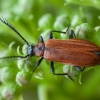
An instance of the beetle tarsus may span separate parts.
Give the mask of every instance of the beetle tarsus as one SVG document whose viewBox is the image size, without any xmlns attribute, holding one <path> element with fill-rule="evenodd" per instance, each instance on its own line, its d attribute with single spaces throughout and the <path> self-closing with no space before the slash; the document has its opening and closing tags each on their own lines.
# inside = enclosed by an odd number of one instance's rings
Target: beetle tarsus
<svg viewBox="0 0 100 100">
<path fill-rule="evenodd" d="M 74 82 L 75 82 L 73 78 L 67 73 L 55 73 L 55 70 L 53 61 L 51 61 L 51 70 L 54 75 L 66 75 Z"/>
<path fill-rule="evenodd" d="M 85 67 L 81 68 L 80 66 L 75 66 L 76 69 L 82 72 L 83 70 L 84 72 Z"/>
</svg>

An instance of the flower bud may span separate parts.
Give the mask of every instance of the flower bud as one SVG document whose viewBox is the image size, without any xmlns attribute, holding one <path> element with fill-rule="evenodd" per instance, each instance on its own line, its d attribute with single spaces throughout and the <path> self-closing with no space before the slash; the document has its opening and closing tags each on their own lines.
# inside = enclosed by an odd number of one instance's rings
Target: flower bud
<svg viewBox="0 0 100 100">
<path fill-rule="evenodd" d="M 12 68 L 8 67 L 5 67 L 1 69 L 0 77 L 1 81 L 1 82 L 6 83 L 11 81 L 14 80 L 15 75 L 16 73 Z"/>
<path fill-rule="evenodd" d="M 13 52 L 12 47 L 15 43 L 16 42 L 11 42 L 9 45 L 9 51 L 12 52 Z"/>
<path fill-rule="evenodd" d="M 23 55 L 27 55 L 27 45 L 26 44 L 22 47 L 22 51 Z"/>
<path fill-rule="evenodd" d="M 51 14 L 48 13 L 48 14 L 43 15 L 38 22 L 38 26 L 39 26 L 38 30 L 42 30 L 50 28 L 52 24 L 51 23 L 53 22 L 53 18 Z"/>
<path fill-rule="evenodd" d="M 20 58 L 18 58 L 17 63 L 18 67 L 20 70 L 24 70 L 26 68 L 24 68 L 26 61 L 26 59 Z"/>
<path fill-rule="evenodd" d="M 43 80 L 44 78 L 43 74 L 40 70 L 38 73 L 34 73 L 34 75 L 33 76 L 38 79 Z"/>
<path fill-rule="evenodd" d="M 21 72 L 18 72 L 16 77 L 16 81 L 19 86 L 22 86 L 28 84 L 30 82 L 31 78 L 32 75 L 30 73 L 23 71 L 19 71 Z"/>
<path fill-rule="evenodd" d="M 0 55 L 2 57 L 7 56 L 14 55 L 14 50 L 13 52 L 12 47 L 15 43 L 16 42 L 11 42 L 9 45 L 9 46 L 8 50 L 3 51 Z M 1 60 L 0 63 L 2 63 Z M 4 61 L 3 63 L 5 63 Z M 3 60 L 3 59 L 2 58 L 2 60 Z M 7 60 L 6 59 L 6 61 L 7 61 Z"/>
<path fill-rule="evenodd" d="M 100 26 L 98 26 L 94 28 L 95 33 L 96 32 L 100 31 Z"/>
<path fill-rule="evenodd" d="M 17 49 L 17 53 L 19 56 L 23 56 L 22 55 L 19 49 L 20 49 L 20 46 L 18 46 Z"/>
<path fill-rule="evenodd" d="M 20 92 L 20 87 L 13 83 L 11 83 L 7 84 L 3 89 L 2 92 L 2 96 L 8 100 L 9 99 L 15 98 L 17 95 L 18 97 L 18 95 Z"/>
<path fill-rule="evenodd" d="M 18 59 L 17 64 L 19 69 L 27 72 L 32 72 L 36 63 L 34 60 L 36 59 L 30 59 L 20 58 L 22 59 Z"/>
<path fill-rule="evenodd" d="M 74 79 L 76 78 L 76 77 L 79 73 L 79 71 L 74 68 L 76 67 L 69 65 L 64 65 L 63 68 L 63 72 L 71 76 L 73 80 Z M 69 78 L 67 77 L 69 76 L 65 75 L 66 78 Z"/>
<path fill-rule="evenodd" d="M 32 72 L 36 63 L 32 60 L 34 59 L 29 59 L 31 60 L 27 60 L 25 66 L 25 71 L 28 72 Z"/>
<path fill-rule="evenodd" d="M 67 32 L 68 28 L 69 27 L 67 27 L 63 29 L 62 32 L 66 32 L 66 34 L 61 33 L 60 35 L 62 39 L 68 39 L 69 37 L 68 30 Z"/>
<path fill-rule="evenodd" d="M 71 22 L 71 26 L 75 26 L 79 24 L 79 16 L 77 15 L 75 15 L 72 20 Z"/>
<path fill-rule="evenodd" d="M 88 23 L 84 23 L 76 27 L 75 32 L 76 37 L 82 39 L 92 39 L 94 35 L 93 32 L 92 28 L 90 27 Z"/>
<path fill-rule="evenodd" d="M 54 23 L 54 29 L 57 30 L 61 30 L 70 25 L 70 20 L 68 16 L 69 15 L 64 14 L 62 15 L 61 15 L 57 17 L 55 22 Z"/>
</svg>

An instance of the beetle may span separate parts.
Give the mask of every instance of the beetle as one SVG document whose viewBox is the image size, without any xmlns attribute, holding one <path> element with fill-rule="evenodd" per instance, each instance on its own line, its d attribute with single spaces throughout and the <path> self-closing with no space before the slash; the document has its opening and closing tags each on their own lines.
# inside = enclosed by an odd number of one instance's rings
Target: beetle
<svg viewBox="0 0 100 100">
<path fill-rule="evenodd" d="M 72 65 L 79 69 L 81 71 L 82 71 L 81 66 L 86 67 L 94 66 L 100 64 L 100 47 L 95 44 L 94 43 L 87 40 L 77 39 L 76 38 L 75 34 L 73 30 L 70 30 L 69 34 L 69 38 L 68 40 L 54 39 L 53 38 L 53 33 L 60 33 L 67 34 L 65 33 L 69 30 L 66 30 L 66 32 L 58 31 L 51 31 L 49 37 L 49 39 L 44 43 L 43 37 L 41 36 L 40 35 L 39 40 L 37 44 L 36 45 L 32 45 L 27 42 L 17 30 L 5 19 L 4 18 L 0 18 L 1 23 L 2 22 L 14 31 L 27 45 L 27 55 L 25 56 L 14 56 L 4 57 L 0 58 L 0 59 L 13 58 L 26 58 L 34 56 L 41 57 L 37 62 L 35 67 L 34 70 L 35 71 L 42 61 L 43 59 L 50 60 L 51 64 L 50 65 L 51 70 L 54 75 L 68 75 L 69 78 L 74 81 L 68 73 L 55 73 L 54 62 L 60 62 L 60 63 Z"/>
</svg>

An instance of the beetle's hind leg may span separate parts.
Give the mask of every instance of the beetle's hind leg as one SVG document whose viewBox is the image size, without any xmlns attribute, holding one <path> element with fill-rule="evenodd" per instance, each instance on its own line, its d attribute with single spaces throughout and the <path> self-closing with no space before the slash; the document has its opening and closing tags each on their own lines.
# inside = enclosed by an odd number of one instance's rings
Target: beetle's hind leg
<svg viewBox="0 0 100 100">
<path fill-rule="evenodd" d="M 51 67 L 50 65 L 52 73 L 55 75 L 66 75 L 74 82 L 75 82 L 73 78 L 67 73 L 55 73 L 55 70 L 53 61 L 51 61 Z"/>
</svg>

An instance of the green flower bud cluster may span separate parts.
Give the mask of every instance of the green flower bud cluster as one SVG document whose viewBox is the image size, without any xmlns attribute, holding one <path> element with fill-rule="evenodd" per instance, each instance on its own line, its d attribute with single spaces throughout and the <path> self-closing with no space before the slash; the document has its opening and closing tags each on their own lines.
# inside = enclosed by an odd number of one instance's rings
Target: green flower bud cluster
<svg viewBox="0 0 100 100">
<path fill-rule="evenodd" d="M 21 86 L 25 85 L 29 83 L 31 79 L 34 67 L 34 65 L 35 63 L 33 59 L 29 58 L 18 58 L 17 63 L 17 64 L 19 71 L 16 76 L 16 81 L 19 86 Z M 18 46 L 17 51 L 18 55 L 25 56 L 27 55 L 27 45 L 25 44 L 22 49 L 22 54 L 20 53 L 19 48 Z"/>
<path fill-rule="evenodd" d="M 66 31 L 69 26 L 69 30 L 67 31 L 70 31 L 70 28 L 73 29 L 77 38 L 91 40 L 93 38 L 94 34 L 94 32 L 90 25 L 87 23 L 82 23 L 82 22 L 78 16 L 76 14 L 72 19 L 68 16 L 70 15 L 64 14 L 60 15 L 55 18 L 57 19 L 54 19 L 52 14 L 46 14 L 42 16 L 38 22 L 38 29 L 44 31 L 40 34 L 44 37 L 45 40 L 48 39 L 48 36 L 51 30 L 56 30 L 63 31 L 67 32 Z M 63 39 L 64 39 L 68 38 L 68 34 L 67 33 L 65 34 L 60 34 L 62 38 Z M 59 36 L 56 34 L 58 33 L 54 34 L 54 36 Z"/>
<path fill-rule="evenodd" d="M 56 18 L 55 20 L 52 14 L 47 14 L 43 15 L 39 20 L 38 23 L 38 30 L 43 30 L 43 32 L 46 28 L 46 30 L 54 28 L 56 30 L 61 30 L 67 26 L 71 25 L 70 24 L 70 19 L 68 15 L 67 14 L 63 14 L 56 17 Z M 53 26 L 53 27 L 52 28 L 52 26 Z"/>
<path fill-rule="evenodd" d="M 14 96 L 18 96 L 21 90 L 21 87 L 29 83 L 32 77 L 35 64 L 35 61 L 31 58 L 19 58 L 21 57 L 16 58 L 16 57 L 14 58 L 12 56 L 11 59 L 2 59 L 5 60 L 1 62 L 0 69 L 0 79 L 1 85 L 0 90 L 0 96 L 1 100 L 3 99 L 1 98 L 8 98 L 10 99 L 16 97 Z M 82 39 L 92 39 L 94 35 L 93 29 L 88 25 L 90 24 L 85 23 L 81 23 L 76 27 L 74 32 L 75 32 L 76 37 Z M 69 26 L 69 19 L 67 15 L 60 15 L 62 16 L 58 16 L 54 23 L 54 26 L 53 26 L 55 30 L 60 30 L 65 31 L 69 28 L 65 26 Z M 47 37 L 50 32 L 50 25 L 52 25 L 48 22 L 51 20 L 52 22 L 52 16 L 49 14 L 46 15 L 42 17 L 44 19 L 45 24 L 41 22 L 43 20 L 40 20 L 39 25 L 39 30 L 43 30 L 46 28 L 48 29 L 41 34 L 42 36 L 47 38 Z M 79 72 L 80 71 L 75 70 L 75 67 L 67 65 L 66 64 L 63 68 L 63 72 L 68 74 L 74 79 L 78 76 Z M 20 52 L 20 46 L 18 46 L 17 51 L 17 55 L 21 56 L 26 56 L 27 54 L 27 45 L 24 45 L 22 49 L 22 52 Z M 13 41 L 9 46 L 9 52 L 6 53 L 5 56 L 16 55 L 13 51 L 12 48 L 12 47 L 14 43 Z M 17 60 L 17 64 L 12 61 L 8 61 L 15 59 Z M 63 39 L 65 39 L 64 35 L 60 34 Z M 75 26 L 77 25 L 76 21 L 74 24 L 73 22 L 73 26 Z M 97 31 L 100 29 L 96 28 L 95 27 L 95 31 Z M 67 32 L 65 35 L 67 36 L 66 38 L 68 38 L 68 35 Z M 70 26 L 68 32 L 70 31 L 70 28 L 74 28 Z M 43 77 L 41 78 L 42 75 L 40 75 L 39 78 L 43 79 Z M 47 20 L 44 18 L 43 17 L 47 17 Z M 67 18 L 68 24 L 66 21 Z M 38 75 L 34 76 L 37 77 L 37 76 Z M 61 23 L 58 23 L 59 22 Z"/>
<path fill-rule="evenodd" d="M 4 98 L 7 99 L 5 98 L 10 99 L 11 99 L 19 95 L 20 91 L 20 87 L 18 85 L 15 80 L 17 72 L 18 72 L 18 67 L 17 69 L 16 63 L 15 63 L 13 58 L 6 58 L 1 60 L 0 61 L 0 85 L 1 83 L 0 90 L 0 100 L 3 100 Z M 4 53 L 5 56 L 9 56 L 13 54 L 14 56 L 14 53 L 12 47 L 14 44 L 14 42 L 12 42 L 9 46 L 9 50 L 5 51 L 7 53 Z"/>
<path fill-rule="evenodd" d="M 92 39 L 94 35 L 93 29 L 92 29 L 88 23 L 84 23 L 82 24 L 77 26 L 75 30 L 76 37 L 82 39 Z"/>
<path fill-rule="evenodd" d="M 30 82 L 32 75 L 32 73 L 34 65 L 31 61 L 32 60 L 28 61 L 28 59 L 21 59 L 12 57 L 10 58 L 5 58 L 0 61 L 0 85 L 1 83 L 0 90 L 1 90 L 0 93 L 0 98 L 1 98 L 0 100 L 2 100 L 4 98 L 11 99 L 16 97 L 20 94 L 21 90 L 21 87 L 24 85 L 28 84 Z M 6 56 L 15 55 L 13 51 L 12 47 L 14 43 L 13 41 L 9 46 L 9 50 L 5 53 L 7 54 L 3 54 Z M 21 54 L 19 51 L 19 46 L 17 49 L 17 53 L 20 55 Z M 27 46 L 23 46 L 23 50 L 25 50 L 26 47 Z M 22 52 L 24 54 L 26 53 L 24 52 L 26 51 Z M 17 59 L 17 63 L 16 65 L 16 61 Z"/>
</svg>

